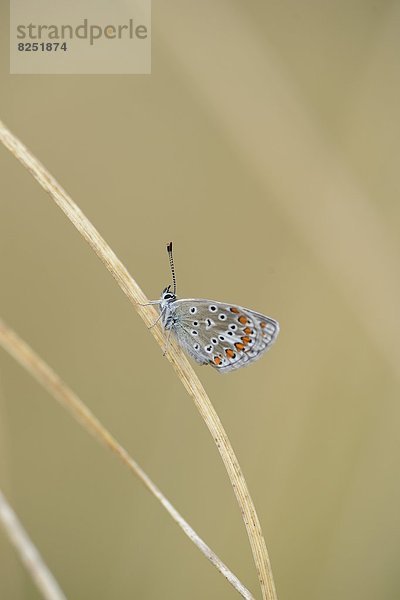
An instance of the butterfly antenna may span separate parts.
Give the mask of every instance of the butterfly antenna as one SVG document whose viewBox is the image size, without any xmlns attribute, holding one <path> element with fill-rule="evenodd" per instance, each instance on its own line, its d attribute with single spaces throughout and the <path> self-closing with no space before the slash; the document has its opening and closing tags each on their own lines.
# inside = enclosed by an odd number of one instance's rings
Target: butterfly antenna
<svg viewBox="0 0 400 600">
<path fill-rule="evenodd" d="M 173 294 L 176 295 L 176 283 L 175 270 L 173 257 L 172 248 L 172 242 L 167 243 L 167 249 L 170 265 L 171 272 L 173 281 Z"/>
</svg>

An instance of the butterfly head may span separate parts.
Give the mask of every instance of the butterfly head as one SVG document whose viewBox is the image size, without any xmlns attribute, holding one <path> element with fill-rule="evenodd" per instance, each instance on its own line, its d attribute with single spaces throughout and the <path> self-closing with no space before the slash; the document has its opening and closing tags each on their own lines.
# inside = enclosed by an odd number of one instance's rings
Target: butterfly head
<svg viewBox="0 0 400 600">
<path fill-rule="evenodd" d="M 175 301 L 177 297 L 176 294 L 171 291 L 171 285 L 168 285 L 162 292 L 161 296 L 161 300 L 164 301 L 171 302 Z"/>
<path fill-rule="evenodd" d="M 168 285 L 162 292 L 160 302 L 160 307 L 162 311 L 171 303 L 175 301 L 177 297 L 171 290 L 171 285 Z"/>
</svg>

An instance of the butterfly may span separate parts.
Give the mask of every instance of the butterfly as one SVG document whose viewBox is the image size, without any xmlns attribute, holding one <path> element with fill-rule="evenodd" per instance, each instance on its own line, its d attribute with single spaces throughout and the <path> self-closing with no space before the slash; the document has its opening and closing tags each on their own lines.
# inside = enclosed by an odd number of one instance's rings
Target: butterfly
<svg viewBox="0 0 400 600">
<path fill-rule="evenodd" d="M 175 270 L 172 251 L 172 241 L 167 246 L 173 285 L 173 290 L 169 284 L 162 292 L 160 300 L 148 303 L 159 305 L 160 315 L 157 321 L 161 319 L 162 325 L 168 332 L 168 340 L 171 333 L 175 336 L 180 346 L 198 363 L 202 365 L 208 364 L 215 368 L 219 373 L 226 373 L 248 365 L 260 358 L 271 346 L 275 341 L 279 332 L 279 325 L 276 320 L 255 311 L 233 304 L 204 299 L 178 299 L 176 295 L 176 283 Z"/>
</svg>

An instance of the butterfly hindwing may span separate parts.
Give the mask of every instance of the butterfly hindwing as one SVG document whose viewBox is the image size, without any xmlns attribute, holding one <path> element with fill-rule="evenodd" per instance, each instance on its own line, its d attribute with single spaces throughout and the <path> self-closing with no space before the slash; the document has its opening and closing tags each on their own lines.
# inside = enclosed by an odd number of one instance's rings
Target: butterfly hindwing
<svg viewBox="0 0 400 600">
<path fill-rule="evenodd" d="M 269 317 L 240 306 L 203 299 L 182 299 L 171 302 L 170 309 L 174 323 L 171 329 L 177 337 L 179 342 L 192 357 L 201 364 L 209 364 L 222 373 L 245 366 L 258 359 L 274 342 L 279 332 L 279 326 L 277 322 Z"/>
</svg>

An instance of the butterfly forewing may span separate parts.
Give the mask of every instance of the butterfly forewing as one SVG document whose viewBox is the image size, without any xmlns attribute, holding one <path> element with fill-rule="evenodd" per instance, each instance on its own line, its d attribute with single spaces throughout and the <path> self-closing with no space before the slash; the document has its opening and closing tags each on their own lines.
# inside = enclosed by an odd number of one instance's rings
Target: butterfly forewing
<svg viewBox="0 0 400 600">
<path fill-rule="evenodd" d="M 279 326 L 277 322 L 269 317 L 240 306 L 203 299 L 183 299 L 172 302 L 169 307 L 173 318 L 172 330 L 177 337 L 178 341 L 195 360 L 201 364 L 209 364 L 222 373 L 245 366 L 258 359 L 274 342 L 279 332 Z"/>
</svg>

